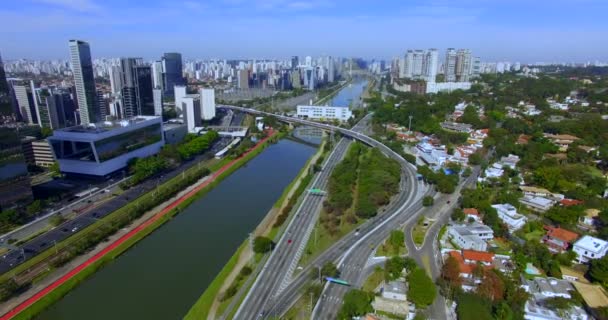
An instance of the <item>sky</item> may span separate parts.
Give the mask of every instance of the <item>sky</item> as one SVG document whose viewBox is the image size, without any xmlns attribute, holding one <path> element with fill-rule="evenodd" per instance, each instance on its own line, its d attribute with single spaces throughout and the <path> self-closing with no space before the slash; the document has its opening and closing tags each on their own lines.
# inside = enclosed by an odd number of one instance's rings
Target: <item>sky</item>
<svg viewBox="0 0 608 320">
<path fill-rule="evenodd" d="M 449 47 L 470 49 L 484 61 L 563 62 L 608 61 L 608 0 L 600 0 L 334 0 L 150 0 L 142 1 L 110 0 L 0 0 L 0 52 L 4 59 L 68 59 L 68 39 L 78 39 L 90 42 L 93 58 L 131 56 L 152 59 L 160 57 L 163 52 L 181 52 L 185 58 L 217 58 L 236 59 L 287 58 L 293 55 L 324 55 L 387 59 L 401 55 L 408 49 L 438 48 L 442 52 Z"/>
</svg>

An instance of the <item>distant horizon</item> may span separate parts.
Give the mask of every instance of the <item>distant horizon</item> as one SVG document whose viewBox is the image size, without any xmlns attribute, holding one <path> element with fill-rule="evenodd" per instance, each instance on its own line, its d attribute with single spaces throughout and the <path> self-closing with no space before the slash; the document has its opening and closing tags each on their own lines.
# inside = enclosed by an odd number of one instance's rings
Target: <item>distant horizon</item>
<svg viewBox="0 0 608 320">
<path fill-rule="evenodd" d="M 259 59 L 286 59 L 294 55 L 349 57 L 386 60 L 403 55 L 407 49 L 437 48 L 442 52 L 448 47 L 469 49 L 484 62 L 508 61 L 529 64 L 537 62 L 576 63 L 608 61 L 608 43 L 603 41 L 608 33 L 608 23 L 603 16 L 608 10 L 608 2 L 601 0 L 579 0 L 573 6 L 573 1 L 555 0 L 549 4 L 517 0 L 500 3 L 482 0 L 464 0 L 457 3 L 445 0 L 422 1 L 414 0 L 404 3 L 394 0 L 372 5 L 362 0 L 219 0 L 212 3 L 194 0 L 175 1 L 153 0 L 140 3 L 127 3 L 117 0 L 25 0 L 5 3 L 0 10 L 0 37 L 4 40 L 0 51 L 5 60 L 31 59 L 36 60 L 67 60 L 69 39 L 79 39 L 89 42 L 93 58 L 130 56 L 158 58 L 164 52 L 180 52 L 185 59 L 211 59 L 230 56 L 230 60 Z"/>
</svg>

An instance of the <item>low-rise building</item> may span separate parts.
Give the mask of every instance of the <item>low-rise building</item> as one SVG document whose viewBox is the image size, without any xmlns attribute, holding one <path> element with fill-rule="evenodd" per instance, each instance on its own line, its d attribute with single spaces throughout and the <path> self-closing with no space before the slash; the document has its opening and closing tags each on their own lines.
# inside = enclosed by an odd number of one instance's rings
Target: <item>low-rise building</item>
<svg viewBox="0 0 608 320">
<path fill-rule="evenodd" d="M 560 151 L 564 152 L 568 150 L 569 145 L 580 139 L 578 137 L 566 134 L 551 134 L 545 133 L 544 136 L 547 139 L 551 140 L 554 144 L 558 146 Z"/>
<path fill-rule="evenodd" d="M 460 275 L 462 278 L 469 279 L 473 277 L 473 270 L 480 265 L 487 269 L 496 269 L 504 273 L 509 273 L 514 270 L 515 266 L 511 261 L 509 256 L 499 255 L 493 253 L 471 250 L 453 250 L 446 253 L 455 259 L 459 263 Z"/>
<path fill-rule="evenodd" d="M 92 176 L 105 176 L 127 167 L 127 163 L 130 159 L 150 156 L 158 153 L 164 143 L 161 117 L 149 116 L 139 116 L 116 121 L 108 121 L 92 124 L 71 127 L 55 130 L 53 136 L 47 138 L 63 173 Z"/>
<path fill-rule="evenodd" d="M 594 222 L 596 218 L 599 214 L 601 210 L 590 208 L 592 209 L 589 209 L 585 210 L 585 215 L 583 216 L 579 219 L 579 223 L 580 223 L 588 227 L 592 227 L 594 226 Z"/>
<path fill-rule="evenodd" d="M 496 204 L 491 206 L 497 210 L 498 216 L 507 226 L 510 231 L 513 232 L 521 228 L 526 223 L 527 219 L 526 217 L 518 213 L 515 207 L 510 204 L 506 203 L 507 204 Z"/>
<path fill-rule="evenodd" d="M 297 116 L 301 118 L 313 119 L 320 120 L 333 120 L 346 121 L 352 117 L 352 113 L 350 109 L 346 106 L 306 106 L 299 105 L 297 108 Z"/>
<path fill-rule="evenodd" d="M 439 124 L 444 129 L 459 132 L 466 133 L 470 133 L 473 131 L 472 126 L 471 124 L 452 122 L 445 121 Z"/>
<path fill-rule="evenodd" d="M 382 297 L 389 299 L 403 301 L 407 300 L 406 292 L 407 294 L 407 288 L 405 283 L 400 281 L 390 281 L 383 286 Z"/>
<path fill-rule="evenodd" d="M 427 142 L 423 142 L 416 145 L 418 155 L 424 162 L 432 166 L 443 166 L 448 159 L 448 155 L 446 151 L 444 146 L 434 146 Z"/>
<path fill-rule="evenodd" d="M 481 216 L 479 212 L 476 208 L 464 208 L 463 211 L 464 214 L 466 219 L 472 219 L 477 222 L 481 222 Z"/>
<path fill-rule="evenodd" d="M 608 242 L 588 235 L 586 235 L 574 243 L 573 247 L 573 251 L 577 254 L 577 263 L 586 263 L 590 261 L 590 260 L 602 258 L 608 251 Z"/>
<path fill-rule="evenodd" d="M 525 306 L 525 314 L 524 318 L 530 320 L 559 320 L 563 319 L 582 320 L 590 319 L 587 314 L 580 306 L 574 306 L 567 309 L 558 311 L 547 307 L 544 303 L 545 299 L 558 297 L 568 299 L 572 298 L 571 292 L 575 290 L 573 286 L 568 281 L 554 278 L 547 278 L 537 277 L 529 281 L 522 276 L 522 288 L 531 295 Z"/>
<path fill-rule="evenodd" d="M 459 248 L 478 251 L 487 251 L 487 241 L 494 238 L 493 230 L 489 227 L 478 222 L 473 222 L 475 223 L 460 225 L 453 225 L 448 227 L 448 236 Z"/>
<path fill-rule="evenodd" d="M 518 201 L 525 206 L 530 209 L 541 213 L 546 211 L 550 209 L 555 203 L 553 200 L 538 196 L 530 196 L 526 195 L 518 200 Z"/>
<path fill-rule="evenodd" d="M 546 226 L 544 227 L 547 232 L 543 238 L 542 241 L 546 244 L 550 251 L 557 252 L 561 252 L 568 249 L 575 240 L 578 239 L 578 234 L 568 230 L 558 227 Z"/>
</svg>

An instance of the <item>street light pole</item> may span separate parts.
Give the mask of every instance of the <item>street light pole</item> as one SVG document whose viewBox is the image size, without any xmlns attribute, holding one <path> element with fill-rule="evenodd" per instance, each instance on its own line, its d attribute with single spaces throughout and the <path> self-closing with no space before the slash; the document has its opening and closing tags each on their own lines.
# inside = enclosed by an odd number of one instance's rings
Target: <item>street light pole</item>
<svg viewBox="0 0 608 320">
<path fill-rule="evenodd" d="M 409 115 L 409 122 L 408 131 L 411 135 L 411 123 L 413 116 L 411 115 Z"/>
</svg>

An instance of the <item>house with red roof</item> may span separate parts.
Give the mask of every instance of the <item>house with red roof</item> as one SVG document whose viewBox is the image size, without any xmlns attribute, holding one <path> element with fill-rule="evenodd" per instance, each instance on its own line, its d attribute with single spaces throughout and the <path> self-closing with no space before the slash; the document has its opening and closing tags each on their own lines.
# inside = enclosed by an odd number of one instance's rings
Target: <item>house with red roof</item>
<svg viewBox="0 0 608 320">
<path fill-rule="evenodd" d="M 560 202 L 561 205 L 564 206 L 568 207 L 569 206 L 573 206 L 580 205 L 584 203 L 584 201 L 573 199 L 562 199 Z"/>
<path fill-rule="evenodd" d="M 470 217 L 471 218 L 478 222 L 481 222 L 481 216 L 477 209 L 475 208 L 464 208 L 463 211 L 467 221 Z"/>
<path fill-rule="evenodd" d="M 548 231 L 542 239 L 542 242 L 547 246 L 550 251 L 558 253 L 568 249 L 579 237 L 577 233 L 558 227 L 548 226 L 544 226 L 544 229 Z"/>
</svg>

